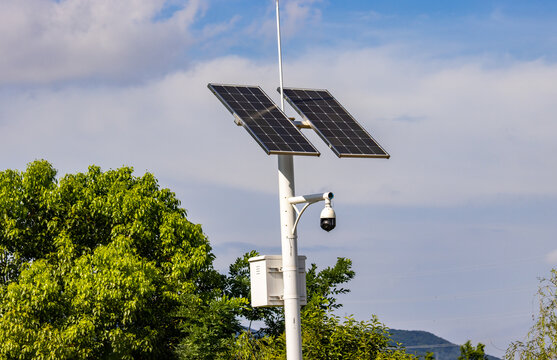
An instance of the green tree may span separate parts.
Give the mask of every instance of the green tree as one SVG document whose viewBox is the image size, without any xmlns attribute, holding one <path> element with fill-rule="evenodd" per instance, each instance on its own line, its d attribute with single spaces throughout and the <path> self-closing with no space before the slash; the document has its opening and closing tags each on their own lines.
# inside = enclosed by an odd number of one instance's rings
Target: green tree
<svg viewBox="0 0 557 360">
<path fill-rule="evenodd" d="M 475 348 L 471 343 L 471 341 L 467 341 L 465 344 L 460 347 L 461 354 L 458 358 L 458 360 L 486 360 L 488 359 L 486 355 L 484 350 L 485 346 L 484 344 L 478 343 Z"/>
<path fill-rule="evenodd" d="M 352 316 L 341 319 L 331 313 L 330 309 L 324 310 L 320 306 L 308 305 L 302 310 L 302 344 L 304 356 L 309 359 L 320 360 L 367 360 L 371 359 L 384 360 L 405 360 L 418 359 L 414 356 L 407 353 L 402 349 L 392 345 L 387 328 L 374 317 L 368 321 L 356 321 Z M 256 336 L 245 331 L 237 339 L 233 347 L 232 358 L 240 360 L 257 359 L 284 359 L 286 355 L 286 347 L 284 333 L 278 336 L 272 335 Z"/>
<path fill-rule="evenodd" d="M 325 309 L 316 306 L 318 301 L 304 308 L 302 320 L 302 332 L 303 350 L 308 359 L 325 359 L 330 360 L 355 359 L 414 359 L 414 356 L 408 354 L 392 345 L 387 327 L 380 323 L 375 316 L 370 321 L 357 321 L 351 316 L 341 319 L 333 314 L 330 309 Z M 324 300 L 321 304 L 328 302 Z"/>
<path fill-rule="evenodd" d="M 0 173 L 0 358 L 19 359 L 111 359 L 176 358 L 175 348 L 185 358 L 204 359 L 228 351 L 223 338 L 232 338 L 239 328 L 236 316 L 245 299 L 229 299 L 224 292 L 225 279 L 212 268 L 213 258 L 209 243 L 200 226 L 189 222 L 174 193 L 167 189 L 161 189 L 153 175 L 133 176 L 133 170 L 127 167 L 104 172 L 92 165 L 86 173 L 67 175 L 58 181 L 55 169 L 47 161 L 36 161 L 29 164 L 25 172 L 7 170 Z"/>
<path fill-rule="evenodd" d="M 511 360 L 517 358 L 523 360 L 551 360 L 557 358 L 557 270 L 552 269 L 550 279 L 542 279 L 537 293 L 539 305 L 538 314 L 533 325 L 528 334 L 526 340 L 513 342 L 509 347 L 505 355 L 505 359 Z"/>
<path fill-rule="evenodd" d="M 258 256 L 260 254 L 256 251 L 251 251 L 236 259 L 234 263 L 229 266 L 229 271 L 227 279 L 226 294 L 232 298 L 239 298 L 250 299 L 251 294 L 249 262 L 249 258 Z M 251 325 L 253 321 L 263 321 L 266 326 L 261 330 L 267 334 L 280 335 L 284 330 L 282 308 L 275 307 L 255 308 L 248 304 L 240 312 L 241 316 L 250 321 L 248 330 L 251 330 Z"/>
<path fill-rule="evenodd" d="M 328 267 L 318 272 L 316 264 L 311 264 L 306 276 L 306 280 L 308 295 L 308 303 L 312 303 L 316 305 L 320 304 L 320 309 L 328 309 L 335 310 L 341 308 L 342 304 L 338 303 L 337 296 L 342 294 L 346 294 L 351 291 L 343 286 L 355 277 L 355 273 L 352 269 L 352 262 L 350 259 L 339 257 L 336 263 L 333 267 Z"/>
<path fill-rule="evenodd" d="M 435 360 L 435 354 L 432 352 L 427 352 L 424 357 L 424 360 Z"/>
</svg>

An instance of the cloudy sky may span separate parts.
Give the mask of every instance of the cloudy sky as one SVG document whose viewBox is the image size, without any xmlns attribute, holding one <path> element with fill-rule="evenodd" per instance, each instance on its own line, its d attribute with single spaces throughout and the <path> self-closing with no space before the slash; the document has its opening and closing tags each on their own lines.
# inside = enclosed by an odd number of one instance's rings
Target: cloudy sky
<svg viewBox="0 0 557 360">
<path fill-rule="evenodd" d="M 352 258 L 357 275 L 341 313 L 367 319 L 374 313 L 391 328 L 428 330 L 456 343 L 483 342 L 491 354 L 501 355 L 511 341 L 522 339 L 532 323 L 538 278 L 546 276 L 557 263 L 557 121 L 557 2 L 547 0 L 517 1 L 471 0 L 464 1 L 310 0 L 282 0 L 285 85 L 329 89 L 392 155 L 391 159 L 337 159 L 313 133 L 304 132 L 323 154 L 318 158 L 296 157 L 296 186 L 299 194 L 333 190 L 339 226 L 329 234 L 318 228 L 319 204 L 308 210 L 299 227 L 299 251 L 321 267 L 332 265 L 338 256 Z M 28 162 L 41 158 L 51 161 L 61 174 L 85 171 L 91 163 L 106 169 L 133 165 L 138 176 L 148 171 L 177 193 L 192 220 L 202 224 L 213 245 L 218 269 L 224 270 L 234 258 L 253 248 L 266 255 L 280 253 L 276 158 L 265 154 L 207 89 L 208 82 L 260 85 L 276 102 L 278 81 L 274 0 L 0 0 L 0 168 L 24 169 Z"/>
</svg>

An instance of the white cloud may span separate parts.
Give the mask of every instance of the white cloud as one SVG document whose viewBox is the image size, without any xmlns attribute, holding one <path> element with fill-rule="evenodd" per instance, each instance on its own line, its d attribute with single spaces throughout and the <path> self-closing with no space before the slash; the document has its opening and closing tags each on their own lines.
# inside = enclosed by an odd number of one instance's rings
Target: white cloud
<svg viewBox="0 0 557 360">
<path fill-rule="evenodd" d="M 206 5 L 200 0 L 184 1 L 183 8 L 168 18 L 156 21 L 155 17 L 163 8 L 165 0 L 121 0 L 116 2 L 108 0 L 63 0 L 58 2 L 41 0 L 0 1 L 0 83 L 46 83 L 54 81 L 89 78 L 93 76 L 117 79 L 137 77 L 137 73 L 154 71 L 173 62 L 184 46 L 193 42 L 188 30 L 198 12 Z"/>
<path fill-rule="evenodd" d="M 305 25 L 309 22 L 319 21 L 321 17 L 321 13 L 316 5 L 323 2 L 320 0 L 289 0 L 284 2 L 284 27 L 287 32 L 286 35 L 292 35 L 300 30 Z"/>
<path fill-rule="evenodd" d="M 286 39 L 290 38 L 311 26 L 315 26 L 321 19 L 321 12 L 318 6 L 323 0 L 285 0 L 280 2 L 281 35 Z M 258 38 L 265 38 L 269 41 L 276 41 L 277 30 L 275 1 L 269 1 L 269 6 L 267 10 L 267 16 L 261 18 L 257 18 L 246 27 L 242 33 L 242 36 L 254 36 Z"/>
<path fill-rule="evenodd" d="M 555 122 L 557 66 L 540 62 L 517 63 L 503 68 L 484 67 L 481 60 L 460 64 L 456 62 L 435 62 L 409 58 L 402 59 L 390 50 L 366 49 L 340 54 L 330 50 L 302 57 L 295 62 L 285 64 L 286 85 L 329 89 L 393 156 L 390 160 L 360 159 L 337 159 L 315 135 L 306 132 L 322 153 L 320 159 L 297 157 L 296 166 L 299 192 L 333 190 L 345 201 L 369 203 L 447 205 L 503 195 L 525 195 L 556 196 L 557 160 L 553 155 L 557 150 L 553 136 L 557 131 Z M 73 171 L 90 163 L 114 167 L 125 163 L 153 171 L 160 177 L 198 180 L 258 191 L 275 192 L 276 159 L 265 155 L 244 130 L 233 125 L 231 116 L 206 88 L 208 82 L 259 84 L 277 101 L 275 64 L 263 64 L 236 57 L 227 57 L 200 64 L 187 72 L 177 72 L 143 86 L 133 87 L 72 88 L 0 95 L 0 150 L 2 163 L 9 164 L 19 161 L 17 167 L 37 157 L 46 157 L 62 169 Z M 399 121 L 406 118 L 419 121 Z"/>
<path fill-rule="evenodd" d="M 480 60 L 459 64 L 451 61 L 446 63 L 399 57 L 394 53 L 371 50 L 363 50 L 334 56 L 330 53 L 315 54 L 315 58 L 305 58 L 288 70 L 289 86 L 328 87 L 378 139 L 393 156 L 389 161 L 380 161 L 338 161 L 335 165 L 336 173 L 345 174 L 343 182 L 352 184 L 351 189 L 366 195 L 368 201 L 411 203 L 423 202 L 440 205 L 501 194 L 555 194 L 557 159 L 549 155 L 557 151 L 557 144 L 550 138 L 557 130 L 553 115 L 557 109 L 553 100 L 557 93 L 552 84 L 557 78 L 557 66 L 541 62 L 519 63 L 503 68 L 485 68 Z M 391 121 L 406 116 L 421 118 L 419 122 Z M 353 177 L 362 179 L 354 185 Z"/>
<path fill-rule="evenodd" d="M 552 266 L 557 265 L 557 249 L 547 254 L 546 255 L 545 259 L 547 264 Z"/>
</svg>

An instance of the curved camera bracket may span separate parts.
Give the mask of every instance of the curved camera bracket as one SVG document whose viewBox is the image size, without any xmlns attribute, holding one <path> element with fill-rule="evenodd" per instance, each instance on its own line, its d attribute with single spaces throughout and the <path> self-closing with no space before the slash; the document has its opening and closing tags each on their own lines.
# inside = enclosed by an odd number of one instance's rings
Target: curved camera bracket
<svg viewBox="0 0 557 360">
<path fill-rule="evenodd" d="M 310 205 L 321 201 L 325 201 L 326 205 L 331 206 L 331 201 L 334 197 L 334 193 L 330 192 L 319 194 L 314 194 L 298 196 L 287 199 L 294 209 L 296 213 L 296 219 L 294 224 L 292 228 L 292 236 L 296 233 L 297 226 L 302 215 L 309 206 Z M 296 206 L 298 204 L 304 204 L 301 210 Z"/>
</svg>

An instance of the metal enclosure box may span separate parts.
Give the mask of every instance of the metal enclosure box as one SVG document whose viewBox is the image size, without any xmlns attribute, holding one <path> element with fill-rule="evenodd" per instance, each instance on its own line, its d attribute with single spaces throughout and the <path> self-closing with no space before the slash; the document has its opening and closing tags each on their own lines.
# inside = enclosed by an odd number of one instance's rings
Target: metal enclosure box
<svg viewBox="0 0 557 360">
<path fill-rule="evenodd" d="M 248 259 L 250 266 L 251 292 L 251 305 L 254 307 L 260 307 L 283 306 L 283 288 L 282 255 L 264 255 Z M 307 305 L 307 297 L 305 264 L 306 256 L 300 255 L 298 258 L 298 293 L 300 297 L 300 305 Z"/>
</svg>

